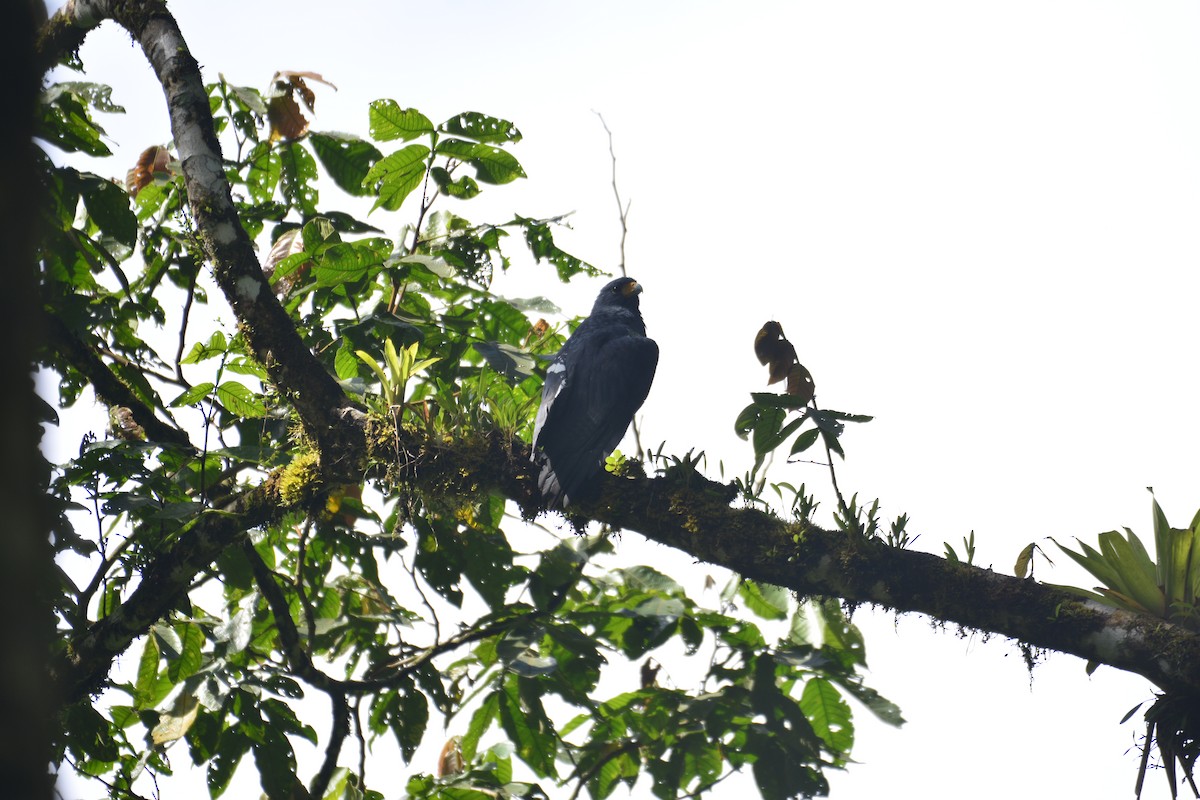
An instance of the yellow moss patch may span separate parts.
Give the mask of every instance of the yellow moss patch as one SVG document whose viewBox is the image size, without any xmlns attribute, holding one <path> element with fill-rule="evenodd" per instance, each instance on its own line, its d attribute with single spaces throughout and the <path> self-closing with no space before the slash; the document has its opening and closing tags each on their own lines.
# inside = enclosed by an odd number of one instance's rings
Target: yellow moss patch
<svg viewBox="0 0 1200 800">
<path fill-rule="evenodd" d="M 284 503 L 290 506 L 302 504 L 314 498 L 317 494 L 320 482 L 319 458 L 316 452 L 301 453 L 281 471 L 278 484 L 280 496 Z"/>
</svg>

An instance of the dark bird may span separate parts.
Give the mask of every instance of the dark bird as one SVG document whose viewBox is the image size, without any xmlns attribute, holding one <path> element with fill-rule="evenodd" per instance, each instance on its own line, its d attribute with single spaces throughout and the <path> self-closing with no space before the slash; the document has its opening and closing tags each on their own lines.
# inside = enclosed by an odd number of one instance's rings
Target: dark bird
<svg viewBox="0 0 1200 800">
<path fill-rule="evenodd" d="M 646 336 L 646 328 L 639 310 L 640 285 L 631 278 L 614 279 L 601 290 L 590 314 L 569 338 L 547 370 L 541 404 L 535 421 L 532 460 L 541 467 L 537 481 L 549 508 L 565 506 L 572 498 L 579 499 L 583 490 L 597 476 L 646 398 L 656 370 L 659 352 L 657 344 Z"/>
</svg>

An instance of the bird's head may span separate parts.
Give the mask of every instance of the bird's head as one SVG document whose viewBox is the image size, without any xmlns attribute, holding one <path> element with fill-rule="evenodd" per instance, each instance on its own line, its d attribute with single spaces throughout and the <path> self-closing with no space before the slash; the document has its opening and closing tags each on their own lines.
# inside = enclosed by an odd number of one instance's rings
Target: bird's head
<svg viewBox="0 0 1200 800">
<path fill-rule="evenodd" d="M 593 312 L 607 308 L 623 308 L 637 312 L 639 308 L 639 295 L 643 290 L 641 285 L 631 278 L 621 277 L 610 282 L 600 291 L 593 308 Z"/>
</svg>

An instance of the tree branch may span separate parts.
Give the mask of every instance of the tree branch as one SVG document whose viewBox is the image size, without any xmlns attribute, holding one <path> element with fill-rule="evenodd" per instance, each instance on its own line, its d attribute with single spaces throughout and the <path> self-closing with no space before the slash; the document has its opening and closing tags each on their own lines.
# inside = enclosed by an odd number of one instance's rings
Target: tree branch
<svg viewBox="0 0 1200 800">
<path fill-rule="evenodd" d="M 111 405 L 129 407 L 135 421 L 143 428 L 150 441 L 178 445 L 190 451 L 196 450 L 185 432 L 159 419 L 151 408 L 143 403 L 126 384 L 121 381 L 104 363 L 95 351 L 71 332 L 58 318 L 51 315 L 44 315 L 44 324 L 49 346 L 89 380 L 98 398 Z"/>
<path fill-rule="evenodd" d="M 263 365 L 274 384 L 297 410 L 305 429 L 321 453 L 322 469 L 328 469 L 361 448 L 362 429 L 340 424 L 344 410 L 356 407 L 302 341 L 286 311 L 279 304 L 262 271 L 250 239 L 240 223 L 226 176 L 206 93 L 198 66 L 166 4 L 149 0 L 71 0 L 45 27 L 41 41 L 42 52 L 78 46 L 73 29 L 95 27 L 102 19 L 112 19 L 126 29 L 140 45 L 163 88 L 193 219 L 216 280 L 239 321 L 239 326 L 256 359 Z"/>
<path fill-rule="evenodd" d="M 1047 585 L 887 545 L 881 540 L 789 522 L 755 509 L 730 507 L 733 489 L 681 468 L 657 479 L 603 477 L 603 490 L 596 502 L 569 509 L 573 522 L 597 521 L 628 530 L 759 581 L 784 586 L 800 594 L 836 597 L 852 603 L 870 603 L 903 612 L 921 612 L 943 622 L 1004 635 L 1036 647 L 1051 649 L 1139 674 L 1166 690 L 1200 697 L 1200 635 L 1153 617 L 1116 610 Z M 71 664 L 66 673 L 67 696 L 77 699 L 101 686 L 112 659 L 180 601 L 190 579 L 250 528 L 281 517 L 286 508 L 269 483 L 241 498 L 241 514 L 205 514 L 175 549 L 146 566 L 140 587 L 111 615 L 97 622 L 71 646 Z M 475 494 L 482 490 L 496 491 L 518 503 L 528 519 L 542 510 L 526 444 L 492 434 L 486 444 L 431 442 L 419 434 L 403 432 L 392 440 L 395 452 L 371 454 L 373 463 L 404 463 L 401 491 Z M 399 671 L 410 671 L 436 654 L 496 632 L 490 629 L 454 637 L 394 666 Z M 338 682 L 339 689 L 355 692 L 390 685 L 396 675 L 385 678 Z M 346 482 L 362 478 L 346 473 Z"/>
<path fill-rule="evenodd" d="M 114 658 L 126 650 L 133 640 L 147 631 L 150 626 L 170 613 L 185 597 L 195 576 L 215 560 L 219 554 L 246 535 L 246 531 L 278 519 L 286 509 L 277 492 L 276 480 L 272 476 L 262 485 L 241 495 L 222 511 L 205 511 L 183 533 L 167 553 L 152 560 L 140 572 L 140 583 L 127 599 L 110 614 L 95 622 L 68 642 L 66 649 L 50 667 L 67 702 L 77 701 L 102 688 Z"/>
</svg>

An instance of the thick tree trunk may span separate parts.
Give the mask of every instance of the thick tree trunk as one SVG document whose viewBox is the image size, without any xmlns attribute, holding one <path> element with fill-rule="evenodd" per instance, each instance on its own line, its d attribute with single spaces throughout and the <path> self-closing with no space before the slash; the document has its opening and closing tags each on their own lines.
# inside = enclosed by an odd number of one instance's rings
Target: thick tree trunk
<svg viewBox="0 0 1200 800">
<path fill-rule="evenodd" d="M 34 394 L 31 366 L 39 319 L 34 252 L 38 183 L 32 152 L 33 123 L 40 76 L 34 65 L 34 40 L 39 16 L 45 18 L 41 0 L 16 0 L 6 6 L 0 24 L 0 70 L 6 84 L 5 121 L 0 127 L 0 263 L 4 266 L 4 289 L 0 293 L 0 440 L 0 507 L 3 511 L 3 553 L 0 557 L 0 607 L 6 611 L 0 646 L 0 786 L 7 797 L 50 798 L 54 792 L 48 774 L 52 758 L 50 741 L 58 706 L 46 667 L 46 654 L 51 650 L 54 621 L 49 604 L 54 579 L 45 504 L 46 467 L 38 452 L 40 437 L 38 403 Z"/>
</svg>

